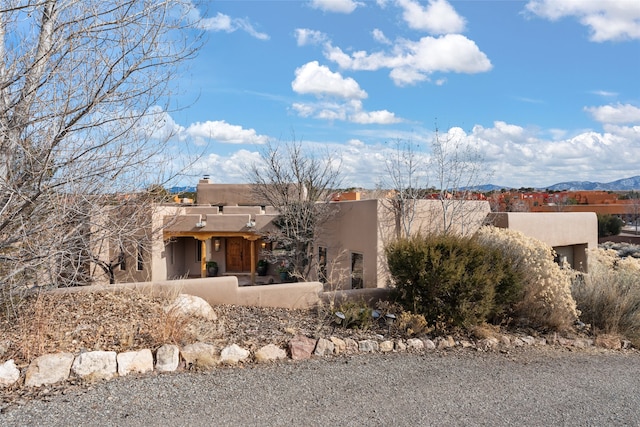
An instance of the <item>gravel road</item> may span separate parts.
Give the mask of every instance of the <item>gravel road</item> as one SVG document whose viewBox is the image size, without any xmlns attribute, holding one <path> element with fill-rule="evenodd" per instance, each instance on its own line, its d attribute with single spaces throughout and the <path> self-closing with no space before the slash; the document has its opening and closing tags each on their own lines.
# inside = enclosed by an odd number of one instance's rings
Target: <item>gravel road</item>
<svg viewBox="0 0 640 427">
<path fill-rule="evenodd" d="M 135 379 L 127 377 L 95 385 L 88 391 L 56 396 L 49 401 L 33 401 L 21 406 L 13 406 L 0 415 L 0 426 L 227 426 L 360 426 L 367 425 L 422 426 L 432 425 L 461 426 L 481 425 L 494 426 L 597 426 L 640 425 L 640 354 L 593 350 L 573 352 L 547 347 L 506 354 L 462 350 L 443 353 L 367 355 L 234 368 L 221 368 L 209 372 L 151 375 Z"/>
</svg>

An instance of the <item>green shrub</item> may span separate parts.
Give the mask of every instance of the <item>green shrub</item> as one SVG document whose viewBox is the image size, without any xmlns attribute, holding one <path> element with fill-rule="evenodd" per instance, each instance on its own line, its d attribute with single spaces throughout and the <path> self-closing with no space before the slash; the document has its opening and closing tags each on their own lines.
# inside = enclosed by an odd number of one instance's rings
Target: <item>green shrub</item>
<svg viewBox="0 0 640 427">
<path fill-rule="evenodd" d="M 581 312 L 580 318 L 584 323 L 591 324 L 594 332 L 615 335 L 622 335 L 631 340 L 635 347 L 640 346 L 640 260 L 632 258 L 620 258 L 614 250 L 595 249 L 588 253 L 588 274 L 576 277 L 572 289 L 574 297 Z"/>
<path fill-rule="evenodd" d="M 333 319 L 337 318 L 337 313 L 341 313 L 344 318 L 339 322 L 341 327 L 355 329 L 367 329 L 373 321 L 372 313 L 372 309 L 368 304 L 363 301 L 350 301 L 339 304 L 332 312 Z"/>
<path fill-rule="evenodd" d="M 564 330 L 571 329 L 577 319 L 578 314 L 576 303 L 571 294 L 571 282 L 574 275 L 573 270 L 561 268 L 554 260 L 555 253 L 550 246 L 534 238 L 525 235 L 518 231 L 487 226 L 481 228 L 476 235 L 480 243 L 485 246 L 500 251 L 519 275 L 522 282 L 522 292 L 514 307 L 514 314 L 522 322 L 535 327 L 556 330 Z"/>
<path fill-rule="evenodd" d="M 618 217 L 613 215 L 607 214 L 597 214 L 598 224 L 598 236 L 601 237 L 616 235 L 620 234 L 623 225 L 623 221 Z"/>
<path fill-rule="evenodd" d="M 426 237 L 418 236 L 406 239 L 401 239 L 389 245 L 385 250 L 396 300 L 406 309 L 416 314 L 423 314 L 427 321 L 436 326 L 458 326 L 467 327 L 488 321 L 498 321 L 506 316 L 513 301 L 519 294 L 519 279 L 498 251 L 481 246 L 474 238 L 445 235 L 434 235 Z"/>
</svg>

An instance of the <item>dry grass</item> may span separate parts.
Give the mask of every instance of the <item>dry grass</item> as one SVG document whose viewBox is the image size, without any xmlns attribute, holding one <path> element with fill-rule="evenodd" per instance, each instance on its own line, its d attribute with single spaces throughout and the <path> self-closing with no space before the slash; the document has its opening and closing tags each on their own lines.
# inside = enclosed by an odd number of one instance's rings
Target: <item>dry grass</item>
<svg viewBox="0 0 640 427">
<path fill-rule="evenodd" d="M 573 285 L 572 291 L 581 314 L 581 321 L 591 325 L 596 334 L 605 334 L 611 336 L 622 336 L 630 340 L 636 347 L 640 346 L 640 263 L 632 259 L 622 260 L 609 251 L 598 250 L 589 254 L 589 273 L 576 279 Z"/>
<path fill-rule="evenodd" d="M 214 324 L 201 325 L 205 320 L 189 318 L 174 310 L 166 311 L 162 308 L 168 303 L 167 297 L 151 297 L 135 291 L 120 291 L 97 293 L 41 293 L 28 298 L 19 306 L 15 322 L 8 319 L 0 320 L 4 332 L 0 341 L 10 341 L 8 349 L 3 359 L 15 359 L 17 363 L 26 363 L 39 355 L 61 351 L 74 352 L 97 350 L 118 351 L 135 350 L 145 348 L 156 348 L 165 343 L 183 344 L 196 341 L 194 332 L 197 328 L 218 331 Z"/>
<path fill-rule="evenodd" d="M 82 351 L 104 350 L 118 352 L 148 348 L 154 350 L 167 342 L 181 346 L 198 342 L 210 343 L 220 349 L 233 343 L 254 352 L 264 345 L 273 344 L 285 348 L 293 335 L 300 334 L 317 337 L 330 335 L 333 331 L 333 327 L 322 310 L 308 310 L 220 305 L 212 307 L 218 316 L 217 322 L 183 315 L 175 309 L 166 309 L 178 293 L 165 294 L 153 297 L 137 291 L 112 291 L 100 293 L 43 293 L 26 298 L 18 308 L 16 320 L 0 318 L 0 347 L 7 347 L 7 351 L 0 355 L 0 361 L 14 359 L 17 365 L 25 367 L 34 358 L 44 354 L 60 352 L 78 353 Z M 369 339 L 379 333 L 387 333 L 386 328 L 377 328 L 377 323 L 373 329 L 361 330 L 339 328 L 335 334 L 344 338 Z"/>
</svg>

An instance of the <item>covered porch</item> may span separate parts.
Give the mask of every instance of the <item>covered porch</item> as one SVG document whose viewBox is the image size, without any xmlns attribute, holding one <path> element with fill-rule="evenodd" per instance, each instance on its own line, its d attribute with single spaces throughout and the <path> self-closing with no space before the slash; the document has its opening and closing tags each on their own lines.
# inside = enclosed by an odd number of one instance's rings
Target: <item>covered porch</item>
<svg viewBox="0 0 640 427">
<path fill-rule="evenodd" d="M 270 244 L 261 238 L 268 232 L 275 214 L 267 214 L 259 207 L 224 207 L 224 213 L 217 207 L 207 207 L 195 206 L 187 208 L 184 214 L 165 219 L 163 234 L 167 264 L 167 278 L 201 278 L 215 276 L 237 276 L 240 286 L 263 284 L 278 283 L 278 276 L 274 266 L 268 266 L 266 273 L 258 270 L 258 261 L 264 258 L 263 251 L 270 249 Z"/>
</svg>

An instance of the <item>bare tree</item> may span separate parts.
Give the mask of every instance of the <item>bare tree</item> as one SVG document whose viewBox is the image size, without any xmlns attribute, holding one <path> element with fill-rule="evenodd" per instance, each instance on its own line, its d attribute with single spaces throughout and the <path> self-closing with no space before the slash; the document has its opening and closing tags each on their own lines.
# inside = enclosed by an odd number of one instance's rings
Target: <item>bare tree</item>
<svg viewBox="0 0 640 427">
<path fill-rule="evenodd" d="M 340 187 L 340 161 L 327 152 L 319 154 L 302 148 L 302 144 L 294 138 L 292 142 L 276 146 L 269 144 L 261 154 L 262 161 L 251 166 L 249 178 L 253 184 L 256 195 L 272 206 L 280 213 L 275 221 L 278 231 L 275 235 L 264 236 L 284 248 L 284 259 L 280 260 L 285 262 L 293 275 L 305 281 L 315 276 L 319 267 L 314 251 L 317 238 L 322 227 L 335 212 L 328 205 L 331 200 L 332 191 Z"/>
<path fill-rule="evenodd" d="M 393 194 L 382 199 L 382 203 L 393 215 L 395 222 L 396 238 L 410 236 L 412 227 L 417 211 L 417 203 L 419 199 L 424 197 L 424 190 L 428 185 L 428 179 L 426 167 L 426 156 L 419 151 L 419 146 L 410 141 L 404 141 L 397 139 L 394 143 L 393 150 L 385 162 L 386 174 L 379 185 L 381 189 L 392 189 Z"/>
<path fill-rule="evenodd" d="M 172 90 L 172 79 L 182 63 L 196 53 L 201 35 L 186 18 L 194 12 L 191 3 L 172 0 L 145 1 L 141 0 L 14 0 L 3 2 L 0 8 L 0 305 L 13 301 L 16 293 L 30 287 L 68 285 L 86 279 L 87 265 L 94 261 L 89 245 L 81 244 L 89 232 L 116 240 L 122 228 L 108 229 L 99 219 L 97 201 L 104 201 L 103 195 L 133 194 L 165 178 L 167 160 L 161 156 L 164 142 L 151 136 L 161 128 L 166 97 Z M 122 202 L 112 196 L 107 204 L 109 209 Z"/>
<path fill-rule="evenodd" d="M 443 136 L 436 125 L 435 134 L 431 146 L 431 155 L 429 165 L 433 185 L 438 186 L 441 219 L 440 223 L 441 227 L 440 231 L 446 234 L 453 231 L 454 226 L 460 226 L 459 232 L 463 234 L 471 231 L 470 224 L 476 213 L 472 204 L 466 203 L 470 200 L 474 200 L 474 195 L 478 193 L 478 186 L 490 178 L 491 174 L 480 151 L 452 129 Z"/>
</svg>

